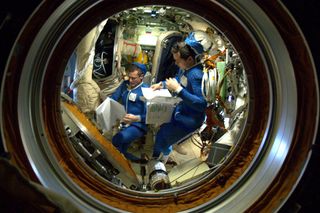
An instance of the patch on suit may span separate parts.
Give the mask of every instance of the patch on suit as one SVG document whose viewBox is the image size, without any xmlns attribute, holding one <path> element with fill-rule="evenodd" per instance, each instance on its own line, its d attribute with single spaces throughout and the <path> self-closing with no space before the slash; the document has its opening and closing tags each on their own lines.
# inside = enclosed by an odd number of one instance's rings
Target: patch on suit
<svg viewBox="0 0 320 213">
<path fill-rule="evenodd" d="M 129 96 L 129 100 L 135 102 L 137 97 L 137 94 L 135 93 L 130 93 Z"/>
<path fill-rule="evenodd" d="M 181 85 L 185 87 L 187 86 L 188 82 L 187 77 L 183 75 L 182 74 L 180 81 Z"/>
</svg>

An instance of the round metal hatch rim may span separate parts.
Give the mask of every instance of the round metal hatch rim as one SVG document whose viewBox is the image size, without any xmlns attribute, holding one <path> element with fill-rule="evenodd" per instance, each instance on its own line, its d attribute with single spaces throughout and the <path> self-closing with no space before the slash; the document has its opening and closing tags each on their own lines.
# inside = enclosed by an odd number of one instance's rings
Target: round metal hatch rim
<svg viewBox="0 0 320 213">
<path fill-rule="evenodd" d="M 297 95 L 296 80 L 293 74 L 293 66 L 288 51 L 282 38 L 278 31 L 269 18 L 254 2 L 243 1 L 245 2 L 228 2 L 228 6 L 236 10 L 238 16 L 243 18 L 240 20 L 245 20 L 245 25 L 251 27 L 250 32 L 254 32 L 263 44 L 262 46 L 266 47 L 264 54 L 269 60 L 269 71 L 271 71 L 274 78 L 271 79 L 277 83 L 272 83 L 273 89 L 274 101 L 273 106 L 275 111 L 272 120 L 273 125 L 268 124 L 272 134 L 266 134 L 264 139 L 272 143 L 265 152 L 261 160 L 245 181 L 239 179 L 243 184 L 225 200 L 217 205 L 211 204 L 204 204 L 193 209 L 195 211 L 209 210 L 215 212 L 240 212 L 244 211 L 258 199 L 273 181 L 280 170 L 286 157 L 290 147 L 295 127 L 297 110 Z"/>
<path fill-rule="evenodd" d="M 276 151 L 275 149 L 274 151 Z M 23 79 L 23 78 L 22 77 L 22 79 Z"/>
<path fill-rule="evenodd" d="M 30 97 L 30 95 L 27 95 L 24 93 L 26 90 L 22 90 L 20 91 L 23 92 L 19 94 L 19 101 L 22 101 L 20 102 L 25 103 L 25 100 L 21 97 Z M 35 48 L 34 46 L 34 50 L 31 47 L 31 51 L 29 51 L 33 53 L 38 51 L 34 51 L 38 49 L 40 48 L 36 46 Z M 26 75 L 21 77 L 23 78 L 21 79 L 27 79 L 28 71 L 22 73 Z M 34 40 L 36 45 L 41 44 L 41 41 Z M 27 64 L 27 66 L 25 66 L 26 70 L 32 70 L 32 66 L 30 67 L 29 68 Z M 33 61 L 32 59 L 28 59 L 25 61 Z M 18 109 L 25 110 L 25 108 L 24 108 L 20 108 Z M 23 115 L 25 115 L 25 112 L 20 113 Z M 42 36 L 38 37 L 38 38 L 42 39 Z M 27 125 L 22 125 L 22 127 L 25 127 Z M 21 131 L 24 132 L 31 132 L 29 131 Z M 26 88 L 23 86 L 22 84 L 22 88 Z M 24 104 L 18 104 L 21 106 Z M 41 106 L 39 110 L 40 112 L 41 110 Z M 39 96 L 41 97 L 41 93 Z M 23 141 L 27 141 L 29 140 L 25 140 Z M 35 155 L 31 155 L 29 156 L 33 156 Z M 46 28 L 46 26 L 43 27 Z M 27 90 L 28 91 L 30 91 L 31 90 Z M 21 136 L 24 137 L 24 135 Z M 28 136 L 25 137 L 28 138 Z M 38 140 L 41 141 L 41 139 Z M 31 148 L 29 147 L 28 147 L 29 149 Z M 40 168 L 38 167 L 37 167 L 38 169 Z M 33 90 L 35 89 L 30 89 Z M 37 160 L 39 160 L 38 158 Z M 37 98 L 37 95 L 36 96 Z M 43 150 L 42 151 L 43 153 Z M 48 153 L 47 154 L 48 156 Z M 43 179 L 43 176 L 42 177 Z"/>
</svg>

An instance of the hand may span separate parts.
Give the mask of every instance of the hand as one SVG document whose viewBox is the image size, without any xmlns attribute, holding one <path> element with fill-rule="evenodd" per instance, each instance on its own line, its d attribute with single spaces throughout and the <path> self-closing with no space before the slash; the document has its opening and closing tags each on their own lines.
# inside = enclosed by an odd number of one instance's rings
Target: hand
<svg viewBox="0 0 320 213">
<path fill-rule="evenodd" d="M 159 82 L 159 83 L 151 85 L 150 89 L 151 88 L 153 90 L 158 90 L 163 88 L 162 82 Z"/>
<path fill-rule="evenodd" d="M 168 78 L 166 81 L 166 85 L 169 90 L 175 92 L 177 91 L 179 87 L 181 87 L 180 85 L 175 78 Z"/>
<path fill-rule="evenodd" d="M 138 118 L 140 117 L 132 114 L 126 114 L 123 119 L 123 122 L 127 124 L 131 124 L 133 122 L 137 122 L 141 119 Z"/>
</svg>

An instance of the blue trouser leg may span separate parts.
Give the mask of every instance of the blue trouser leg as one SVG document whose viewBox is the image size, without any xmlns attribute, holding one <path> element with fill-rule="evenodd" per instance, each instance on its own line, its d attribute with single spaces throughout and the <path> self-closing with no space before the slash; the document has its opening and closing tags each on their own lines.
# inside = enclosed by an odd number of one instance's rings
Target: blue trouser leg
<svg viewBox="0 0 320 213">
<path fill-rule="evenodd" d="M 127 152 L 127 150 L 131 143 L 136 139 L 143 136 L 145 133 L 140 129 L 134 126 L 129 126 L 122 130 L 113 137 L 112 140 L 113 145 L 122 153 L 123 153 L 126 158 L 130 160 L 137 160 L 138 158 L 131 154 Z"/>
<path fill-rule="evenodd" d="M 153 151 L 153 157 L 159 157 L 161 153 L 161 152 L 165 155 L 169 155 L 172 150 L 172 145 L 174 144 L 184 137 L 188 134 L 194 131 L 195 130 L 189 129 L 188 129 L 179 124 L 175 123 L 164 123 L 160 128 L 157 134 Z"/>
</svg>

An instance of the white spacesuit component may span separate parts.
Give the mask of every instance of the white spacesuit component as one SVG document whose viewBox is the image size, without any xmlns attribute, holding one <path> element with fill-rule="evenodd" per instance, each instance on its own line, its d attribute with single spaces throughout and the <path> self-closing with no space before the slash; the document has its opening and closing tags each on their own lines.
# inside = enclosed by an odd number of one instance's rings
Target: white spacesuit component
<svg viewBox="0 0 320 213">
<path fill-rule="evenodd" d="M 100 94 L 99 96 L 100 89 L 96 82 L 92 78 L 93 63 L 94 51 L 95 44 L 101 31 L 102 31 L 104 25 L 105 25 L 106 20 L 94 28 L 83 38 L 79 44 L 76 49 L 77 62 L 76 67 L 76 76 L 74 81 L 70 87 L 75 91 L 74 100 L 82 112 L 87 113 L 93 112 L 100 103 Z"/>
</svg>

